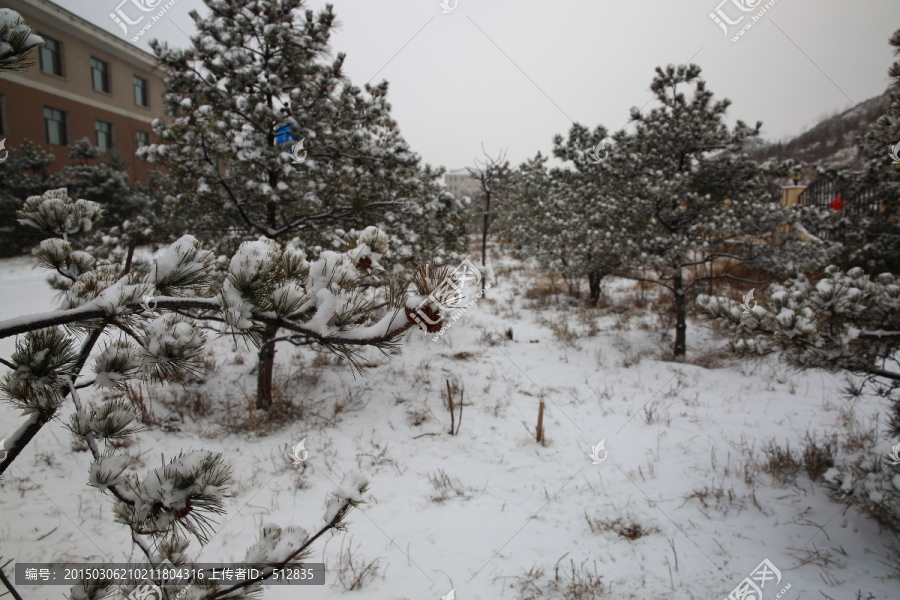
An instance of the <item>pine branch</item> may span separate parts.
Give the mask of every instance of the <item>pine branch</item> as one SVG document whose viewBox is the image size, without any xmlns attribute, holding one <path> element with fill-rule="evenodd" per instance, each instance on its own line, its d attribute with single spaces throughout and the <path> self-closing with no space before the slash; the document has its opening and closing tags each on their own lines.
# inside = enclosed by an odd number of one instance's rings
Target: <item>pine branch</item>
<svg viewBox="0 0 900 600">
<path fill-rule="evenodd" d="M 651 283 L 661 286 L 671 291 L 674 291 L 674 287 L 668 285 L 662 282 L 662 279 L 650 279 L 642 277 L 636 276 L 631 275 L 627 273 L 624 273 L 620 275 L 623 278 L 635 281 Z M 0 323 L 0 327 L 2 327 L 2 323 Z"/>
<path fill-rule="evenodd" d="M 53 326 L 64 325 L 86 321 L 102 321 L 111 322 L 107 312 L 93 304 L 89 303 L 76 308 L 24 316 L 0 322 L 0 339 Z M 189 298 L 164 297 L 156 299 L 156 309 L 219 309 L 219 300 L 215 298 Z M 135 300 L 122 305 L 137 312 L 143 310 L 141 303 Z"/>
<path fill-rule="evenodd" d="M 12 437 L 11 446 L 7 451 L 5 459 L 0 462 L 0 474 L 3 473 L 46 423 L 50 421 L 55 414 L 47 414 L 40 412 L 35 412 L 27 422 Z M 73 369 L 73 374 L 76 378 L 81 372 L 94 346 L 101 336 L 104 328 L 99 327 L 94 329 L 84 342 Z M 61 386 L 61 392 L 63 399 L 69 392 L 67 386 Z"/>
<path fill-rule="evenodd" d="M 152 566 L 157 567 L 153 562 L 153 554 L 150 548 L 144 539 L 139 537 L 136 531 L 133 528 L 131 536 L 133 541 L 141 550 L 145 555 L 148 561 Z"/>
<path fill-rule="evenodd" d="M 92 455 L 95 461 L 101 457 L 101 453 L 94 437 L 92 433 L 87 433 L 83 436 L 87 442 Z M 110 485 L 106 488 L 109 489 L 116 498 L 122 502 L 133 506 L 135 503 L 134 499 L 126 497 L 115 485 Z M 79 413 L 83 410 L 80 398 L 75 390 L 74 386 L 70 381 L 69 386 L 76 409 Z"/>
<path fill-rule="evenodd" d="M 88 321 L 99 320 L 115 323 L 103 309 L 89 304 L 78 308 L 31 315 L 0 322 L 0 339 L 53 326 L 66 325 Z M 408 320 L 405 324 L 383 335 L 366 338 L 359 338 L 339 336 L 325 336 L 298 323 L 276 317 L 271 313 L 253 311 L 253 320 L 286 329 L 308 336 L 325 345 L 343 345 L 356 346 L 375 345 L 392 341 L 409 329 L 414 324 Z M 164 297 L 156 299 L 156 308 L 173 310 L 198 308 L 219 309 L 221 300 L 217 297 L 209 298 L 186 298 Z M 135 310 L 143 310 L 139 301 L 131 301 L 122 306 Z"/>
<path fill-rule="evenodd" d="M 345 498 L 340 509 L 332 519 L 316 533 L 312 536 L 298 549 L 292 552 L 283 560 L 277 563 L 270 565 L 264 569 L 258 577 L 251 579 L 218 591 L 210 600 L 217 598 L 221 598 L 237 590 L 247 587 L 271 577 L 276 569 L 280 569 L 286 566 L 296 557 L 304 553 L 316 541 L 329 530 L 337 528 L 346 515 L 349 510 L 355 503 L 350 498 Z"/>
<path fill-rule="evenodd" d="M 400 206 L 402 203 L 398 201 L 387 201 L 383 202 L 372 202 L 365 205 L 362 209 L 351 207 L 339 207 L 313 214 L 299 217 L 278 229 L 266 234 L 273 239 L 293 231 L 303 230 L 313 222 L 328 219 L 338 219 L 353 215 L 357 215 L 361 212 L 374 208 L 388 208 Z"/>
<path fill-rule="evenodd" d="M 876 369 L 866 369 L 864 372 L 877 376 L 882 377 L 895 381 L 900 381 L 900 373 L 888 371 L 883 369 Z"/>
</svg>

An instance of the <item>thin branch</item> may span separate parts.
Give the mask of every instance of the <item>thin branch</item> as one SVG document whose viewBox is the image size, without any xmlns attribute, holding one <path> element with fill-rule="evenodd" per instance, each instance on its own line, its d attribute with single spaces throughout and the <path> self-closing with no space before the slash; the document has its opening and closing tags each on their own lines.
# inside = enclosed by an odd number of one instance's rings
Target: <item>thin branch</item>
<svg viewBox="0 0 900 600">
<path fill-rule="evenodd" d="M 147 558 L 148 562 L 150 562 L 153 566 L 152 552 L 145 540 L 137 536 L 136 532 L 133 529 L 131 536 L 136 545 L 141 549 Z"/>
<path fill-rule="evenodd" d="M 5 574 L 2 567 L 0 567 L 0 580 L 10 593 L 15 600 L 23 600 L 13 585 L 9 580 Z"/>
<path fill-rule="evenodd" d="M 24 316 L 0 322 L 0 339 L 44 328 L 60 325 L 66 325 L 77 322 L 92 320 L 107 320 L 110 316 L 102 308 L 90 303 L 83 306 L 67 310 L 61 310 Z M 196 308 L 219 309 L 219 300 L 215 298 L 185 298 L 166 297 L 157 299 L 157 309 Z M 133 301 L 125 304 L 125 308 L 136 310 L 143 310 L 139 301 Z"/>
<path fill-rule="evenodd" d="M 92 433 L 87 433 L 84 437 L 95 460 L 98 460 L 101 456 L 96 440 Z M 133 506 L 135 501 L 126 497 L 118 488 L 115 484 L 107 487 L 117 499 L 125 503 Z M 82 410 L 82 406 L 80 398 L 71 379 L 68 383 L 73 402 L 80 413 Z"/>
<path fill-rule="evenodd" d="M 104 310 L 91 304 L 73 309 L 57 311 L 27 316 L 0 322 L 0 339 L 52 326 L 63 325 L 90 320 L 106 320 L 110 318 Z M 298 323 L 275 316 L 271 313 L 254 312 L 252 318 L 262 323 L 284 328 L 312 338 L 325 345 L 340 345 L 355 346 L 375 345 L 392 341 L 411 327 L 414 323 L 408 320 L 405 324 L 381 336 L 362 338 L 354 338 L 331 335 L 325 336 Z M 157 309 L 199 308 L 218 309 L 220 300 L 218 297 L 208 298 L 186 298 L 165 297 L 157 299 Z M 125 308 L 140 309 L 140 302 L 134 301 L 125 304 Z"/>
<path fill-rule="evenodd" d="M 666 288 L 674 292 L 674 288 L 664 283 L 660 280 L 643 278 L 644 277 L 633 276 L 626 274 L 618 275 L 625 279 L 642 282 L 652 283 Z"/>
<path fill-rule="evenodd" d="M 326 532 L 338 526 L 352 506 L 352 502 L 349 498 L 345 498 L 342 507 L 338 510 L 336 515 L 324 527 L 311 537 L 299 548 L 288 555 L 283 561 L 273 564 L 263 569 L 260 575 L 254 578 L 229 587 L 221 590 L 215 594 L 212 598 L 221 598 L 234 591 L 244 588 L 271 577 L 276 569 L 281 569 L 291 562 L 294 558 L 302 554 L 320 537 Z"/>
<path fill-rule="evenodd" d="M 870 369 L 865 369 L 864 372 L 896 381 L 900 381 L 900 373 L 897 373 L 881 369 L 872 368 Z"/>
</svg>

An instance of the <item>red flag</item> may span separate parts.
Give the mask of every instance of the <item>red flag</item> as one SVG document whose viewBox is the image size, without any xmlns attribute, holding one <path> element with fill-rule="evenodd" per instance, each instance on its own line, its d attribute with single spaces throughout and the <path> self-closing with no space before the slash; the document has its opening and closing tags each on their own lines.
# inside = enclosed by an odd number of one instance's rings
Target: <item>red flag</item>
<svg viewBox="0 0 900 600">
<path fill-rule="evenodd" d="M 834 199 L 829 206 L 832 210 L 841 211 L 844 207 L 844 203 L 842 199 L 840 194 L 837 194 Z"/>
</svg>

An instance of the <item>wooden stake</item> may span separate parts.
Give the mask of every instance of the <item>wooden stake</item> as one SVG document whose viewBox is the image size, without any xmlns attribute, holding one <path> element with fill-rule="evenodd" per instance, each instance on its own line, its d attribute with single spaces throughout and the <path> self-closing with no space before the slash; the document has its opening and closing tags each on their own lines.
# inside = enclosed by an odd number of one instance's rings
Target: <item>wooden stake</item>
<svg viewBox="0 0 900 600">
<path fill-rule="evenodd" d="M 458 435 L 458 431 L 461 426 L 462 413 L 464 404 L 464 388 L 461 387 L 460 392 L 459 413 L 459 420 L 456 427 L 456 433 L 453 435 Z"/>
<path fill-rule="evenodd" d="M 454 431 L 455 419 L 453 402 L 452 393 L 449 380 L 445 380 L 447 388 L 448 396 L 448 401 L 451 418 L 450 434 L 455 436 Z"/>
<path fill-rule="evenodd" d="M 543 422 L 544 406 L 544 402 L 545 401 L 541 400 L 539 406 L 539 410 L 536 431 L 536 442 L 543 444 Z"/>
</svg>

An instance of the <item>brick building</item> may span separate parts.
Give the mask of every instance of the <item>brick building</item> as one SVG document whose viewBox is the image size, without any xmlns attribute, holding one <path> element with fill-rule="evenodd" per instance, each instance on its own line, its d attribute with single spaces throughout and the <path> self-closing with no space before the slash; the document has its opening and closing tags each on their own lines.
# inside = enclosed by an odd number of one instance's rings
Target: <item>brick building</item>
<svg viewBox="0 0 900 600">
<path fill-rule="evenodd" d="M 154 57 L 47 0 L 6 0 L 5 6 L 19 12 L 35 32 L 44 38 L 45 44 L 32 51 L 28 56 L 35 64 L 24 72 L 0 72 L 0 139 L 6 138 L 6 149 L 13 152 L 25 139 L 35 143 L 57 156 L 47 171 L 54 172 L 75 161 L 65 158 L 66 145 L 85 137 L 104 152 L 115 151 L 128 164 L 131 180 L 146 181 L 148 166 L 134 156 L 136 148 L 153 142 L 151 121 L 165 115 L 162 99 L 164 92 L 163 75 Z"/>
</svg>

